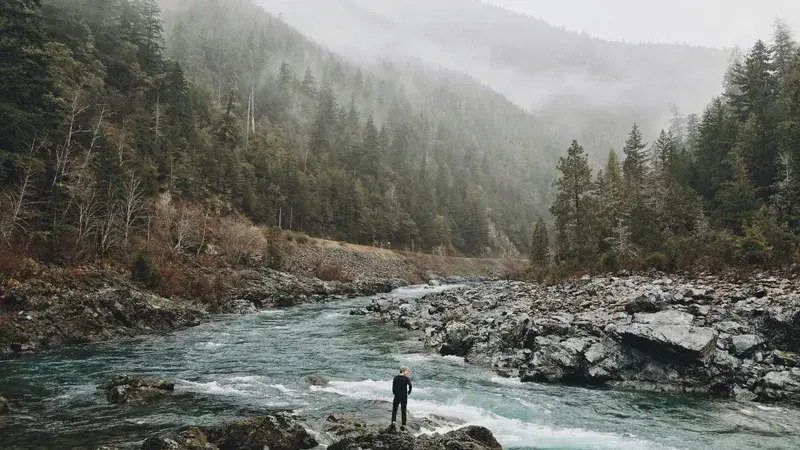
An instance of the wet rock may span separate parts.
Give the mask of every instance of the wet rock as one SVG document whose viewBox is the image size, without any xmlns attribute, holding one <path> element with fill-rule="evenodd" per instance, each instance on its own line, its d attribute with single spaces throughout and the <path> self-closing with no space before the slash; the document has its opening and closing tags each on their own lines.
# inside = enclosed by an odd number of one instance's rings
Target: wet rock
<svg viewBox="0 0 800 450">
<path fill-rule="evenodd" d="M 409 433 L 388 429 L 380 429 L 371 428 L 344 438 L 330 445 L 327 450 L 363 450 L 367 449 L 374 450 L 502 450 L 502 448 L 488 429 L 476 426 L 469 426 L 441 435 L 440 434 L 415 436 Z"/>
<path fill-rule="evenodd" d="M 751 355 L 764 341 L 760 336 L 749 334 L 747 335 L 738 335 L 731 338 L 730 352 L 741 357 L 745 357 Z"/>
<path fill-rule="evenodd" d="M 467 324 L 460 322 L 452 322 L 447 324 L 444 331 L 445 340 L 439 351 L 442 356 L 466 356 L 474 344 L 475 338 L 472 334 L 472 330 Z"/>
<path fill-rule="evenodd" d="M 176 436 L 172 438 L 152 437 L 145 440 L 141 448 L 143 450 L 219 450 L 219 447 L 209 442 L 203 432 L 199 428 L 193 427 L 180 433 Z"/>
<path fill-rule="evenodd" d="M 8 414 L 10 412 L 10 408 L 8 402 L 4 397 L 0 396 L 0 415 Z"/>
<path fill-rule="evenodd" d="M 309 386 L 313 386 L 324 387 L 328 385 L 329 381 L 322 377 L 313 375 L 306 378 L 306 381 Z"/>
<path fill-rule="evenodd" d="M 370 312 L 363 308 L 355 308 L 357 309 L 352 309 L 349 311 L 349 315 L 356 316 L 366 316 Z"/>
<path fill-rule="evenodd" d="M 174 383 L 162 380 L 149 380 L 131 376 L 121 375 L 113 378 L 108 382 L 97 387 L 106 391 L 106 397 L 108 402 L 114 404 L 121 404 L 125 403 L 136 404 L 146 404 L 161 398 L 171 393 L 174 389 Z"/>
<path fill-rule="evenodd" d="M 261 450 L 265 448 L 272 450 L 297 450 L 310 449 L 316 447 L 318 443 L 314 437 L 293 417 L 286 413 L 278 413 L 259 418 L 241 420 L 224 426 L 216 427 L 201 428 L 208 440 L 218 446 L 220 450 Z"/>
<path fill-rule="evenodd" d="M 766 374 L 762 379 L 760 388 L 757 391 L 759 395 L 759 400 L 764 401 L 788 401 L 796 404 L 800 404 L 800 368 L 792 368 L 792 369 L 780 371 L 772 371 Z"/>
</svg>

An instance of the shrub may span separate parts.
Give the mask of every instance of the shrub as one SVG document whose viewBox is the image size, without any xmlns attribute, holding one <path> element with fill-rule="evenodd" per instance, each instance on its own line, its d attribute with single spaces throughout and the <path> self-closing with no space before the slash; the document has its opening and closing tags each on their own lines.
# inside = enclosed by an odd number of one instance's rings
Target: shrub
<svg viewBox="0 0 800 450">
<path fill-rule="evenodd" d="M 660 252 L 654 252 L 647 256 L 645 260 L 645 263 L 648 268 L 656 269 L 661 271 L 666 270 L 669 264 L 669 259 L 664 253 Z"/>
<path fill-rule="evenodd" d="M 284 250 L 280 232 L 274 229 L 268 229 L 266 233 L 265 266 L 274 270 L 282 270 L 285 262 L 285 250 Z"/>
<path fill-rule="evenodd" d="M 132 267 L 131 272 L 132 279 L 150 288 L 156 288 L 160 283 L 161 277 L 156 267 L 151 262 L 147 256 L 139 254 L 136 259 Z"/>
</svg>

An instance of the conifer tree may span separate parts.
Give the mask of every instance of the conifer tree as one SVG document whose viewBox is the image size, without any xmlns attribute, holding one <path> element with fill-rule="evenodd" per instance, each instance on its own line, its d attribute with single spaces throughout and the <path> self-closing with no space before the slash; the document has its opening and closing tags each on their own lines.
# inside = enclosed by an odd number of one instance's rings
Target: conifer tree
<svg viewBox="0 0 800 450">
<path fill-rule="evenodd" d="M 531 264 L 537 267 L 543 267 L 547 266 L 549 259 L 549 239 L 547 227 L 542 217 L 539 217 L 536 222 L 532 237 L 530 257 L 529 257 Z"/>
</svg>

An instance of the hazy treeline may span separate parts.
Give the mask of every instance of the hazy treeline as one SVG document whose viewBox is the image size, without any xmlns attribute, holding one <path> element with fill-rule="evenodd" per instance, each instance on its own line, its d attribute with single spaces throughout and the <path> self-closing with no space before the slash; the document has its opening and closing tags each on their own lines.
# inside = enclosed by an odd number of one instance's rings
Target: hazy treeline
<svg viewBox="0 0 800 450">
<path fill-rule="evenodd" d="M 555 222 L 550 238 L 543 220 L 536 225 L 531 258 L 540 269 L 552 260 L 557 266 L 574 268 L 653 267 L 678 269 L 696 266 L 711 267 L 732 264 L 785 264 L 794 258 L 800 230 L 800 51 L 790 29 L 778 22 L 771 45 L 759 40 L 741 59 L 734 62 L 724 79 L 724 93 L 710 103 L 701 116 L 674 117 L 670 128 L 648 146 L 637 126 L 633 129 L 620 154 L 612 150 L 604 169 L 593 175 L 582 146 L 576 140 L 559 163 L 560 178 L 554 183 L 559 193 L 551 208 Z"/>
<path fill-rule="evenodd" d="M 552 175 L 548 156 L 556 153 L 549 131 L 503 97 L 463 77 L 408 65 L 396 67 L 385 61 L 378 73 L 366 72 L 337 58 L 248 1 L 195 0 L 170 3 L 166 23 L 155 0 L 12 0 L 0 6 L 4 63 L 2 67 L 0 173 L 3 245 L 25 247 L 53 257 L 88 258 L 126 250 L 132 235 L 151 235 L 155 209 L 175 210 L 165 224 L 179 248 L 188 221 L 240 211 L 260 224 L 289 228 L 339 239 L 411 249 L 479 255 L 527 250 L 533 220 L 549 194 Z M 180 203 L 204 204 L 204 211 L 188 214 Z"/>
</svg>

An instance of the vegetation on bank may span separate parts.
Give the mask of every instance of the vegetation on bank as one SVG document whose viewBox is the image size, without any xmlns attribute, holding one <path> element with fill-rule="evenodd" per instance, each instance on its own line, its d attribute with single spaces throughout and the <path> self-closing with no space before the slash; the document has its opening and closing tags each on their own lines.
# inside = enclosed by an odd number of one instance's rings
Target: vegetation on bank
<svg viewBox="0 0 800 450">
<path fill-rule="evenodd" d="M 649 146 L 635 125 L 620 155 L 611 149 L 606 166 L 595 173 L 589 166 L 585 149 L 575 140 L 557 166 L 561 175 L 553 185 L 559 191 L 550 209 L 555 221 L 549 233 L 542 219 L 536 224 L 531 247 L 532 276 L 539 278 L 581 270 L 597 271 L 627 269 L 685 270 L 695 268 L 717 270 L 727 267 L 746 266 L 781 267 L 796 262 L 800 230 L 800 50 L 788 27 L 778 22 L 771 46 L 759 40 L 747 54 L 734 61 L 724 80 L 724 93 L 711 102 L 701 116 L 675 117 L 669 130 L 664 132 Z"/>
</svg>

